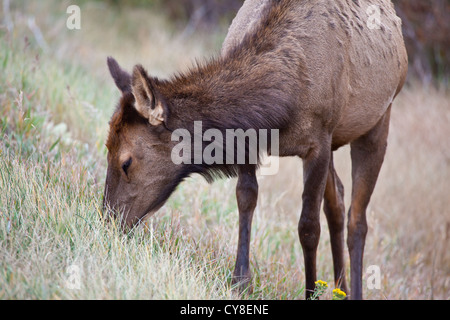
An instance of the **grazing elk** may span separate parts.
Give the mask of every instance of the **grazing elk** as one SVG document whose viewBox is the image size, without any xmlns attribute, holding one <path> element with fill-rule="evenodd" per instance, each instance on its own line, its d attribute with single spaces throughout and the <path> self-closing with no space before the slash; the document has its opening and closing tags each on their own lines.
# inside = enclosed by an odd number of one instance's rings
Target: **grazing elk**
<svg viewBox="0 0 450 320">
<path fill-rule="evenodd" d="M 336 285 L 347 292 L 344 264 L 344 214 L 343 186 L 334 168 L 332 152 L 346 144 L 351 144 L 352 176 L 353 185 L 351 204 L 348 216 L 348 234 L 347 243 L 350 256 L 351 298 L 362 299 L 362 268 L 364 244 L 367 231 L 366 212 L 386 151 L 391 105 L 404 83 L 407 71 L 407 57 L 401 31 L 401 23 L 390 0 L 323 0 L 309 1 L 287 0 L 246 0 L 231 26 L 220 56 L 167 80 L 150 77 L 141 65 L 134 66 L 132 75 L 121 69 L 113 58 L 108 58 L 109 71 L 123 94 L 110 122 L 110 130 L 106 145 L 108 149 L 108 165 L 103 205 L 120 211 L 122 224 L 130 227 L 159 209 L 182 180 L 195 172 L 212 181 L 216 176 L 238 176 L 236 191 L 239 213 L 239 239 L 233 280 L 246 286 L 250 280 L 249 253 L 251 221 L 257 201 L 258 187 L 256 175 L 257 164 L 246 161 L 242 163 L 174 163 L 171 158 L 172 149 L 179 143 L 171 134 L 180 128 L 194 135 L 194 121 L 202 121 L 202 132 L 213 129 L 223 132 L 228 129 L 277 129 L 279 133 L 279 156 L 298 156 L 303 160 L 304 184 L 302 208 L 298 232 L 304 256 L 307 298 L 314 291 L 316 276 L 316 254 L 320 233 L 319 215 L 322 197 L 330 234 Z M 378 10 L 379 16 L 375 26 L 368 24 L 370 5 Z"/>
</svg>

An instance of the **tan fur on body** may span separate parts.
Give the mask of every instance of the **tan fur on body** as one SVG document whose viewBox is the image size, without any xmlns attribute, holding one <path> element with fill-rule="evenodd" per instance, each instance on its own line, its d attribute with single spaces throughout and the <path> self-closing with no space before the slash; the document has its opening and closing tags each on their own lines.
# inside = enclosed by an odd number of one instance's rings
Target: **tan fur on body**
<svg viewBox="0 0 450 320">
<path fill-rule="evenodd" d="M 347 144 L 373 127 L 385 112 L 404 83 L 407 70 L 407 56 L 403 41 L 400 18 L 397 17 L 392 3 L 385 0 L 347 1 L 281 1 L 279 12 L 271 9 L 271 0 L 246 0 L 230 27 L 222 48 L 222 56 L 232 51 L 247 37 L 251 37 L 256 31 L 265 35 L 258 38 L 266 42 L 273 41 L 275 48 L 271 53 L 274 60 L 281 60 L 284 55 L 278 53 L 288 47 L 298 60 L 302 70 L 297 70 L 302 76 L 303 85 L 297 89 L 302 97 L 301 110 L 295 120 L 296 127 L 304 128 L 300 134 L 292 135 L 306 137 L 311 126 L 310 119 L 315 114 L 327 114 L 326 118 L 331 122 L 338 121 L 333 134 L 333 144 L 334 148 Z M 367 25 L 369 17 L 366 12 L 369 5 L 379 5 L 382 11 L 380 29 L 370 30 Z M 270 12 L 271 18 L 281 20 L 276 28 L 262 28 L 257 22 Z M 295 20 L 286 28 L 282 21 Z"/>
</svg>

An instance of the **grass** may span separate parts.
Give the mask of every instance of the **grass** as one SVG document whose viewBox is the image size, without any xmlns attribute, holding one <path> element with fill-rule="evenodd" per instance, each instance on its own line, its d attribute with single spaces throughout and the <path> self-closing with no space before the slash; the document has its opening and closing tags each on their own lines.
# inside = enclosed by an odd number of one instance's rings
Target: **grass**
<svg viewBox="0 0 450 320">
<path fill-rule="evenodd" d="M 100 209 L 106 166 L 104 141 L 107 133 L 108 121 L 119 95 L 106 69 L 106 56 L 112 55 L 129 70 L 134 63 L 143 63 L 152 74 L 163 76 L 190 66 L 193 59 L 214 54 L 219 48 L 225 29 L 185 39 L 178 36 L 179 32 L 154 11 L 124 7 L 119 10 L 110 4 L 82 2 L 82 29 L 72 31 L 65 28 L 67 2 L 47 2 L 34 3 L 13 2 L 10 14 L 14 23 L 12 31 L 0 29 L 0 247 L 0 299 L 224 299 L 229 298 L 256 299 L 304 299 L 303 259 L 297 233 L 302 188 L 301 161 L 297 159 L 281 159 L 279 175 L 259 178 L 260 192 L 252 230 L 251 259 L 254 291 L 237 297 L 231 286 L 237 240 L 238 213 L 235 198 L 235 180 L 225 180 L 209 185 L 199 177 L 194 177 L 182 184 L 161 211 L 130 234 L 123 235 L 113 223 L 105 222 Z M 383 284 L 380 290 L 364 289 L 365 297 L 371 299 L 449 299 L 450 273 L 449 241 L 450 237 L 449 187 L 450 175 L 450 118 L 450 91 L 410 84 L 401 93 L 393 108 L 388 154 L 368 211 L 369 230 L 365 254 L 365 265 L 379 265 Z M 322 232 L 318 255 L 318 278 L 332 283 L 332 263 L 326 222 L 322 219 Z M 346 204 L 348 208 L 351 191 L 349 148 L 342 148 L 335 156 L 337 170 L 346 187 Z M 49 49 L 41 48 L 27 22 L 33 15 Z M 73 268 L 78 271 L 77 286 L 72 288 Z M 333 299 L 331 287 L 322 298 Z"/>
</svg>

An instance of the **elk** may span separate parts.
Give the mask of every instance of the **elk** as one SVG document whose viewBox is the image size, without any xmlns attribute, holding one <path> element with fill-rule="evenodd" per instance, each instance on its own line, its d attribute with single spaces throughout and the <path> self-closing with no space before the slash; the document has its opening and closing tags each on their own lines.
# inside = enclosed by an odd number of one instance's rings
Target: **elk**
<svg viewBox="0 0 450 320">
<path fill-rule="evenodd" d="M 333 164 L 333 151 L 347 144 L 351 145 L 352 177 L 352 194 L 347 225 L 347 243 L 350 259 L 351 299 L 362 299 L 363 252 L 367 230 L 366 210 L 385 156 L 392 102 L 405 82 L 408 62 L 399 19 L 390 0 L 299 1 L 295 0 L 246 0 L 230 27 L 221 54 L 165 80 L 150 76 L 141 65 L 136 65 L 131 74 L 121 68 L 113 58 L 109 57 L 107 63 L 111 74 L 122 95 L 111 120 L 106 144 L 108 164 L 103 204 L 118 216 L 125 227 L 132 227 L 158 210 L 182 181 L 193 173 L 201 174 L 209 181 L 222 177 L 237 177 L 236 195 L 239 214 L 239 228 L 237 252 L 233 281 L 244 288 L 252 283 L 249 260 L 251 223 L 258 196 L 257 163 L 173 163 L 170 154 L 179 141 L 172 140 L 172 133 L 179 128 L 194 134 L 194 121 L 202 121 L 202 132 L 213 129 L 223 132 L 227 129 L 276 129 L 279 133 L 279 157 L 296 156 L 303 160 L 303 180 L 302 208 L 298 226 L 298 233 L 304 257 L 306 297 L 310 297 L 316 282 L 316 253 L 320 235 L 319 219 L 322 201 L 329 228 L 336 286 L 348 293 L 344 263 L 344 229 L 345 225 L 344 190 Z M 368 24 L 368 9 L 374 5 L 379 14 L 378 26 L 372 27 Z"/>
</svg>

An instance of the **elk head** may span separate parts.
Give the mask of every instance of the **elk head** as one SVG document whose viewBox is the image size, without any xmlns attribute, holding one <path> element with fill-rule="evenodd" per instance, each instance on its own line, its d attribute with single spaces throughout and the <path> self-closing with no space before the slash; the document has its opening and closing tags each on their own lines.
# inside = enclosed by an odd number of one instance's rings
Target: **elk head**
<svg viewBox="0 0 450 320">
<path fill-rule="evenodd" d="M 174 164 L 171 160 L 171 152 L 173 144 L 171 140 L 171 131 L 167 129 L 166 123 L 169 111 L 166 102 L 155 86 L 155 79 L 148 76 L 142 65 L 135 66 L 132 75 L 122 69 L 113 58 L 109 57 L 107 61 L 110 72 L 117 86 L 123 94 L 109 124 L 110 126 L 106 145 L 108 149 L 107 159 L 108 163 L 103 202 L 103 207 L 119 217 L 121 224 L 131 227 L 140 221 L 144 216 L 152 214 L 160 208 L 181 181 L 186 175 L 183 166 Z"/>
</svg>

